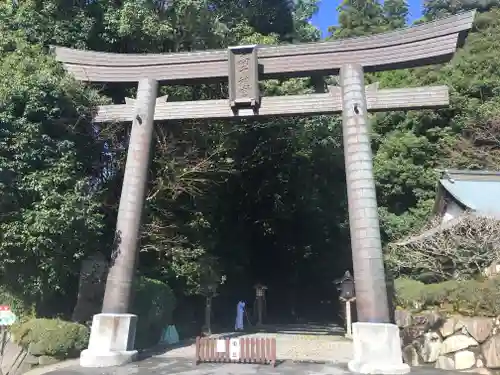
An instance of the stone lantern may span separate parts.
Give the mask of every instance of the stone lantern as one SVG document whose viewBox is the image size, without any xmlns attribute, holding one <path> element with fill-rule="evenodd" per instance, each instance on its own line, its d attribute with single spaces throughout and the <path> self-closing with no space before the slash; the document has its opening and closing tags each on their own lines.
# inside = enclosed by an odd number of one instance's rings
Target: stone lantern
<svg viewBox="0 0 500 375">
<path fill-rule="evenodd" d="M 346 337 L 351 338 L 352 336 L 352 321 L 351 304 L 356 300 L 354 279 L 348 270 L 344 273 L 343 277 L 335 282 L 338 285 L 337 288 L 340 294 L 339 297 L 340 300 L 345 303 L 346 334 Z"/>
</svg>

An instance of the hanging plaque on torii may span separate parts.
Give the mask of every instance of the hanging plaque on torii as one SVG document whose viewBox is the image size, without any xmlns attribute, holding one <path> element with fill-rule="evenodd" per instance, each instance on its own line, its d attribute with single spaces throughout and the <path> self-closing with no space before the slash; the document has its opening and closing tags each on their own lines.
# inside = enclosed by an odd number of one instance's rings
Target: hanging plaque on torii
<svg viewBox="0 0 500 375">
<path fill-rule="evenodd" d="M 165 54 L 119 54 L 77 50 L 59 47 L 52 48 L 55 56 L 77 80 L 93 82 L 138 82 L 137 98 L 126 103 L 98 107 L 94 122 L 133 122 L 116 227 L 117 248 L 108 277 L 102 313 L 94 317 L 88 349 L 82 353 L 81 364 L 85 366 L 115 365 L 133 355 L 133 340 L 123 334 L 113 336 L 111 331 L 103 332 L 100 327 L 108 327 L 111 313 L 115 327 L 128 327 L 129 335 L 135 335 L 135 319 L 128 313 L 131 283 L 134 274 L 140 222 L 142 211 L 154 120 L 257 118 L 280 115 L 285 116 L 342 113 L 342 120 L 350 228 L 358 322 L 353 324 L 354 358 L 349 364 L 351 371 L 365 373 L 404 373 L 410 369 L 402 363 L 398 328 L 390 324 L 378 216 L 367 112 L 447 107 L 449 103 L 447 86 L 390 89 L 378 89 L 377 85 L 365 86 L 363 73 L 423 66 L 448 62 L 465 39 L 474 19 L 474 12 L 468 12 L 402 30 L 367 37 L 306 44 L 271 46 L 241 46 L 223 50 Z M 339 86 L 329 87 L 327 93 L 271 97 L 262 97 L 258 90 L 259 80 L 265 79 L 339 74 Z M 229 98 L 216 100 L 169 102 L 167 97 L 157 100 L 158 83 L 175 84 L 203 83 L 227 81 L 229 85 Z M 103 336 L 110 342 L 103 348 Z"/>
</svg>

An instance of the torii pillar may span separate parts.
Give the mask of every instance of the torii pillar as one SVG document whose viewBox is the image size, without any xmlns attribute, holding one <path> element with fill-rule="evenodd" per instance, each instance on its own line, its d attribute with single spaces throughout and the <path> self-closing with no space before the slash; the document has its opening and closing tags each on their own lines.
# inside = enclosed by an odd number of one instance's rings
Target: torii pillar
<svg viewBox="0 0 500 375">
<path fill-rule="evenodd" d="M 128 312 L 132 289 L 130 284 L 133 283 L 137 260 L 140 224 L 144 203 L 145 191 L 149 168 L 150 151 L 153 136 L 155 107 L 157 101 L 158 81 L 146 78 L 139 80 L 126 163 L 116 227 L 114 245 L 111 257 L 111 262 L 106 285 L 102 313 L 94 315 L 88 349 L 82 351 L 79 364 L 83 367 L 103 367 L 123 365 L 136 359 L 138 353 L 134 346 L 136 333 L 137 316 Z"/>
<path fill-rule="evenodd" d="M 348 364 L 349 370 L 356 373 L 369 374 L 404 374 L 410 371 L 409 365 L 403 363 L 399 329 L 396 325 L 390 323 L 386 285 L 373 168 L 373 159 L 367 114 L 368 110 L 365 89 L 363 67 L 358 64 L 344 64 L 340 70 L 340 81 L 342 100 L 342 117 L 343 137 L 351 244 L 355 285 L 356 289 L 358 322 L 352 324 L 353 350 L 354 357 Z"/>
</svg>

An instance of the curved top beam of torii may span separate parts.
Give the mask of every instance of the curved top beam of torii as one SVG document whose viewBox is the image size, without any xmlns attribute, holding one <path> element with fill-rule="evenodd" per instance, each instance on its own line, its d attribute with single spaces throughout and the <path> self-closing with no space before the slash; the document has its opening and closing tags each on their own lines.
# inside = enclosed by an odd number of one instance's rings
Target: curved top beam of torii
<svg viewBox="0 0 500 375">
<path fill-rule="evenodd" d="M 370 72 L 415 67 L 450 61 L 458 46 L 463 43 L 473 23 L 475 11 L 455 15 L 435 21 L 395 31 L 372 36 L 333 41 L 291 45 L 269 46 L 259 46 L 257 52 L 259 67 L 259 78 L 265 78 L 309 76 L 315 74 L 329 75 L 338 73 L 341 66 L 346 63 L 359 63 L 365 72 Z M 223 50 L 162 54 L 121 54 L 78 50 L 61 47 L 51 47 L 57 60 L 63 63 L 67 70 L 78 80 L 97 82 L 137 82 L 139 78 L 149 78 L 164 82 L 175 83 L 193 83 L 197 81 L 208 81 L 227 80 L 228 72 L 228 50 Z"/>
</svg>

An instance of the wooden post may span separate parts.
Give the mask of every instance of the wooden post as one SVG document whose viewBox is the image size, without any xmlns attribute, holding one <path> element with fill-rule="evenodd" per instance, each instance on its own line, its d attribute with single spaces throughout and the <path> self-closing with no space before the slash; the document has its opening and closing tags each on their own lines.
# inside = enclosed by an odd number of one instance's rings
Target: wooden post
<svg viewBox="0 0 500 375">
<path fill-rule="evenodd" d="M 141 79 L 138 85 L 137 95 L 123 183 L 119 206 L 115 236 L 115 240 L 109 272 L 107 280 L 102 313 L 128 313 L 132 284 L 134 278 L 136 261 L 138 254 L 138 240 L 145 193 L 153 132 L 155 107 L 157 94 L 158 82 L 152 79 Z"/>
<path fill-rule="evenodd" d="M 262 325 L 262 320 L 263 316 L 262 312 L 263 306 L 262 301 L 262 297 L 257 297 L 257 301 L 258 317 L 257 325 L 260 326 Z"/>
<path fill-rule="evenodd" d="M 267 287 L 261 284 L 257 284 L 256 286 L 255 284 L 256 296 L 255 303 L 257 311 L 257 326 L 262 326 L 263 322 L 264 309 L 265 303 L 265 292 L 267 289 Z"/>
<path fill-rule="evenodd" d="M 355 298 L 351 299 L 349 299 L 344 301 L 346 305 L 345 313 L 346 317 L 346 333 L 345 337 L 351 339 L 352 337 L 352 320 L 351 303 L 355 301 Z"/>
<path fill-rule="evenodd" d="M 342 94 L 342 110 L 344 147 L 351 241 L 355 286 L 356 290 L 358 319 L 360 322 L 383 323 L 389 322 L 389 313 L 385 281 L 377 206 L 371 147 L 368 121 L 363 68 L 357 64 L 346 64 L 341 67 L 340 82 Z"/>
<path fill-rule="evenodd" d="M 212 296 L 206 296 L 205 313 L 205 332 L 208 336 L 212 334 L 211 327 L 211 321 L 212 301 Z"/>
</svg>

